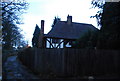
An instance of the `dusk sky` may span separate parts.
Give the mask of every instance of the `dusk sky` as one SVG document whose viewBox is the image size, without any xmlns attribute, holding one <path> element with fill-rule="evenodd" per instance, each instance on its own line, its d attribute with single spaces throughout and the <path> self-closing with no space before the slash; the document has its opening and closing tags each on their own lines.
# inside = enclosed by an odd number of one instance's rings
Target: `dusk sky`
<svg viewBox="0 0 120 81">
<path fill-rule="evenodd" d="M 54 17 L 57 16 L 62 19 L 61 20 L 61 21 L 65 21 L 67 20 L 67 16 L 68 14 L 73 17 L 73 22 L 86 23 L 94 25 L 96 27 L 97 27 L 97 23 L 95 18 L 91 18 L 89 17 L 95 15 L 98 9 L 94 9 L 90 7 L 92 7 L 91 2 L 93 0 L 29 0 L 28 3 L 29 3 L 29 7 L 27 11 L 25 12 L 28 12 L 22 15 L 24 24 L 20 26 L 23 29 L 26 40 L 28 40 L 29 45 L 31 45 L 31 41 L 33 36 L 33 33 L 36 25 L 37 23 L 40 28 L 41 22 L 41 20 L 45 20 L 45 33 L 49 32 L 51 28 L 51 26 L 53 22 Z"/>
</svg>

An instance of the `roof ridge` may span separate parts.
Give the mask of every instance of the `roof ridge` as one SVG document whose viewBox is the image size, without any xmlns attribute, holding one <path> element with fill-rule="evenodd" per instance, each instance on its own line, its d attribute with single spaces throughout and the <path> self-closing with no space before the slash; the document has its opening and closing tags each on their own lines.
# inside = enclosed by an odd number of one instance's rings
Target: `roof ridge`
<svg viewBox="0 0 120 81">
<path fill-rule="evenodd" d="M 74 22 L 72 23 L 79 24 L 83 24 L 87 25 L 91 25 L 93 24 L 85 23 Z"/>
<path fill-rule="evenodd" d="M 74 22 L 71 23 L 80 24 L 91 25 L 93 24 L 86 23 Z M 57 21 L 60 22 L 68 22 L 66 21 Z"/>
</svg>

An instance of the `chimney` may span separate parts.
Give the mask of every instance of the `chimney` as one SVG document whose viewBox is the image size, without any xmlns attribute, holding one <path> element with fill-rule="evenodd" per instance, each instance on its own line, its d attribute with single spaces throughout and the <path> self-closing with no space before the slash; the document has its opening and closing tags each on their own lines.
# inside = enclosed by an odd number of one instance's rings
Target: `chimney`
<svg viewBox="0 0 120 81">
<path fill-rule="evenodd" d="M 44 20 L 41 20 L 41 33 L 44 34 Z"/>
<path fill-rule="evenodd" d="M 41 27 L 39 40 L 38 45 L 39 48 L 43 48 L 43 44 L 44 46 L 43 42 L 44 44 L 44 38 L 43 40 L 44 36 L 44 20 L 41 20 Z"/>
<path fill-rule="evenodd" d="M 68 25 L 71 25 L 72 23 L 72 16 L 67 15 L 69 16 L 67 16 L 67 21 Z"/>
</svg>

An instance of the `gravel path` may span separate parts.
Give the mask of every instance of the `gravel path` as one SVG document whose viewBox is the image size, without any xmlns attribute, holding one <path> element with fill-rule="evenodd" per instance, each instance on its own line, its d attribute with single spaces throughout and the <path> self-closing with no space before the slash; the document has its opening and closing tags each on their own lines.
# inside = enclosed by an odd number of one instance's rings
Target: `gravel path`
<svg viewBox="0 0 120 81">
<path fill-rule="evenodd" d="M 17 58 L 17 56 L 12 56 L 8 57 L 5 63 L 4 67 L 5 75 L 6 75 L 5 78 L 7 79 L 39 79 L 37 76 L 33 75 L 31 71 L 26 68 L 26 67 L 21 64 L 21 63 Z M 25 80 L 25 81 L 26 81 L 27 80 Z"/>
</svg>

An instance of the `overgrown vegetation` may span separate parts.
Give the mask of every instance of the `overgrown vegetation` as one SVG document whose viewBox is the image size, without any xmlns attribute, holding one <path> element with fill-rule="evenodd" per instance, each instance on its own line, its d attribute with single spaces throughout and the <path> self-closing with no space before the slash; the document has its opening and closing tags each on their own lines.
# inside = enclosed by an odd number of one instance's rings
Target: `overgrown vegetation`
<svg viewBox="0 0 120 81">
<path fill-rule="evenodd" d="M 120 26 L 119 28 L 120 24 L 120 12 L 119 10 L 120 6 L 120 2 L 106 2 L 103 8 L 103 11 L 101 19 L 101 27 L 99 36 L 98 40 L 98 44 L 97 48 L 100 49 L 114 49 L 118 50 L 120 49 L 119 45 L 120 47 Z"/>
<path fill-rule="evenodd" d="M 98 35 L 99 31 L 89 31 L 87 32 L 76 41 L 74 43 L 72 47 L 75 48 L 90 48 L 91 49 L 96 48 L 97 44 Z"/>
</svg>

